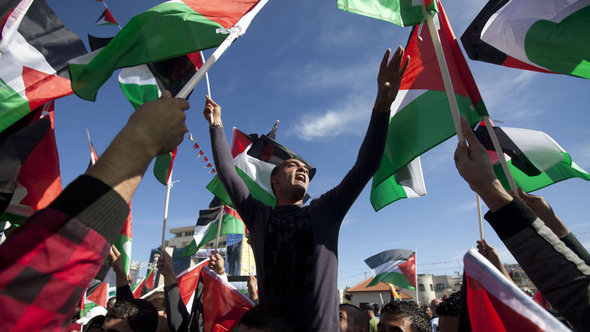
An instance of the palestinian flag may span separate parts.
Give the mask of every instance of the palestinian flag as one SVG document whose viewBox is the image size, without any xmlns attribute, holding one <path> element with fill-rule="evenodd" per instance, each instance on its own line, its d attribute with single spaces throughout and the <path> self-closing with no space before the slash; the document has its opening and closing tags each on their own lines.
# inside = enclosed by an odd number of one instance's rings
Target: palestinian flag
<svg viewBox="0 0 590 332">
<path fill-rule="evenodd" d="M 203 285 L 202 300 L 204 331 L 234 331 L 238 326 L 240 320 L 243 314 L 255 305 L 248 297 L 207 267 L 205 267 L 201 270 L 200 277 L 200 281 Z"/>
<path fill-rule="evenodd" d="M 4 130 L 33 110 L 37 109 L 52 100 L 71 94 L 70 81 L 63 77 L 67 61 L 86 53 L 83 43 L 76 35 L 66 28 L 44 0 L 23 0 L 18 5 L 8 16 L 5 21 L 0 21 L 0 27 L 2 34 L 0 40 L 0 98 L 0 131 Z"/>
<path fill-rule="evenodd" d="M 9 205 L 2 216 L 3 220 L 8 220 L 13 224 L 19 224 L 30 216 L 35 212 L 49 205 L 62 191 L 61 177 L 59 165 L 59 160 L 54 131 L 54 113 L 53 107 L 54 103 L 52 100 L 36 110 L 24 119 L 29 119 L 30 123 L 37 121 L 41 121 L 43 116 L 50 120 L 51 126 L 44 136 L 39 142 L 22 165 L 15 190 Z"/>
<path fill-rule="evenodd" d="M 467 309 L 472 331 L 570 331 L 547 311 L 532 300 L 528 295 L 523 292 L 510 280 L 505 277 L 488 261 L 475 250 L 471 248 L 464 257 L 464 272 L 466 288 L 466 299 Z"/>
<path fill-rule="evenodd" d="M 585 171 L 573 162 L 569 154 L 556 142 L 544 132 L 518 128 L 500 127 L 493 127 L 503 152 L 507 157 L 507 164 L 517 186 L 528 192 L 534 191 L 564 180 L 576 177 L 590 181 L 590 174 Z M 488 150 L 496 175 L 506 190 L 510 190 L 509 184 L 503 170 L 490 138 L 484 125 L 480 125 L 474 132 L 484 147 Z"/>
<path fill-rule="evenodd" d="M 108 45 L 92 58 L 79 59 L 69 64 L 69 69 L 72 82 L 72 88 L 77 95 L 88 100 L 95 100 L 98 90 L 117 68 L 130 67 L 142 64 L 155 62 L 218 46 L 226 39 L 226 35 L 216 30 L 225 31 L 235 26 L 240 34 L 244 33 L 258 10 L 265 4 L 267 0 L 220 0 L 213 3 L 200 0 L 175 0 L 162 3 L 132 18 L 129 22 L 113 39 Z"/>
<path fill-rule="evenodd" d="M 145 103 L 158 99 L 164 89 L 170 91 L 172 95 L 176 95 L 193 76 L 203 64 L 200 52 L 196 52 L 188 55 L 174 58 L 154 63 L 125 68 L 119 73 L 119 84 L 124 94 L 135 109 Z M 171 179 L 173 164 L 177 151 L 176 147 L 173 151 L 167 154 L 157 156 L 153 169 L 154 175 L 158 181 L 165 185 L 167 185 Z"/>
<path fill-rule="evenodd" d="M 238 175 L 242 178 L 253 197 L 267 205 L 271 206 L 275 206 L 275 199 L 270 182 L 270 176 L 273 168 L 286 160 L 293 158 L 298 159 L 308 167 L 310 182 L 315 174 L 316 169 L 294 152 L 281 145 L 266 135 L 247 135 L 235 128 L 232 130 L 231 148 L 231 152 Z M 226 205 L 233 205 L 219 178 L 217 176 L 205 187 L 216 196 Z"/>
<path fill-rule="evenodd" d="M 4 131 L 0 133 L 0 160 L 2 160 L 2 167 L 0 167 L 0 213 L 4 212 L 11 200 L 15 191 L 22 165 L 33 151 L 37 145 L 48 132 L 51 128 L 51 123 L 50 119 L 46 117 L 30 124 L 30 116 L 26 116 Z M 34 112 L 29 115 L 35 115 Z"/>
<path fill-rule="evenodd" d="M 541 3 L 534 0 L 490 0 L 467 29 L 461 38 L 466 51 L 471 59 L 522 69 L 565 74 L 586 78 L 590 78 L 590 8 L 590 3 L 586 1 L 545 1 Z"/>
<path fill-rule="evenodd" d="M 154 288 L 154 282 L 155 272 L 154 274 L 155 269 L 153 266 L 151 269 L 147 271 L 146 276 L 139 282 L 134 286 L 133 291 L 132 291 L 135 298 L 141 298 L 142 295 L 146 292 L 148 292 Z"/>
<path fill-rule="evenodd" d="M 189 268 L 183 271 L 177 275 L 177 281 L 180 295 L 188 311 L 191 312 L 191 308 L 193 307 L 194 295 L 198 285 L 201 272 L 201 270 L 207 266 L 209 259 L 206 259 L 196 265 Z"/>
<path fill-rule="evenodd" d="M 118 25 L 118 23 L 115 19 L 110 10 L 107 8 L 101 15 L 94 24 L 99 26 L 104 25 Z"/>
<path fill-rule="evenodd" d="M 403 249 L 395 249 L 382 252 L 366 259 L 365 262 L 374 272 L 375 276 L 371 282 L 366 287 L 374 286 L 380 282 L 390 283 L 406 289 L 415 289 L 416 273 L 415 252 Z"/>
<path fill-rule="evenodd" d="M 390 186 L 397 181 L 389 178 L 417 157 L 454 135 L 456 131 L 429 30 L 414 27 L 406 47 L 406 55 L 410 56 L 411 60 L 403 77 L 398 95 L 392 106 L 392 111 L 384 154 L 380 167 L 373 179 L 373 191 L 381 192 L 380 185 Z M 473 127 L 487 111 L 443 9 L 439 1 L 438 6 L 439 14 L 435 18 L 440 20 L 439 34 L 460 112 Z M 372 204 L 377 211 L 381 206 L 377 201 Z"/>
<path fill-rule="evenodd" d="M 98 306 L 106 308 L 109 297 L 109 284 L 105 282 L 94 280 L 88 288 L 84 294 L 83 303 L 81 310 L 81 317 L 83 317 L 93 308 Z"/>
<path fill-rule="evenodd" d="M 371 204 L 376 211 L 381 209 L 391 203 L 404 198 L 414 198 L 423 196 L 427 193 L 422 171 L 420 157 L 418 157 L 410 162 L 381 183 L 377 185 L 373 181 L 370 197 Z"/>
<path fill-rule="evenodd" d="M 390 289 L 391 299 L 394 300 L 400 300 L 401 298 L 397 292 L 394 285 L 390 283 L 388 283 Z"/>
<path fill-rule="evenodd" d="M 98 160 L 98 155 L 95 149 L 91 140 L 89 131 L 90 130 L 86 129 L 86 134 L 89 147 L 90 155 L 90 160 L 89 167 L 94 165 Z"/>
<path fill-rule="evenodd" d="M 228 206 L 219 206 L 221 207 L 212 208 L 200 211 L 200 215 L 196 225 L 193 241 L 187 246 L 181 254 L 180 257 L 192 256 L 195 255 L 199 248 L 216 238 L 220 220 L 221 220 L 221 225 L 220 236 L 230 234 L 246 234 L 246 228 L 241 218 L 236 211 Z"/>
<path fill-rule="evenodd" d="M 424 12 L 437 12 L 435 1 L 431 0 L 389 0 L 385 1 L 365 0 L 337 0 L 338 8 L 349 12 L 374 18 L 384 20 L 402 26 L 418 25 L 425 22 Z"/>
</svg>

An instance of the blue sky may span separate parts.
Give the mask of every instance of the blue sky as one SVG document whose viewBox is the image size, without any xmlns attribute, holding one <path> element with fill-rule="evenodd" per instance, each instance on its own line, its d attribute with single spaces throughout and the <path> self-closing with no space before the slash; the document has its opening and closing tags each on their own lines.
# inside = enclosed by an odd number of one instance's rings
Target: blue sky
<svg viewBox="0 0 590 332">
<path fill-rule="evenodd" d="M 310 186 L 310 196 L 315 197 L 337 185 L 353 164 L 366 129 L 376 93 L 376 76 L 379 62 L 386 48 L 405 44 L 411 29 L 337 10 L 336 0 L 326 1 L 307 0 L 291 1 L 271 0 L 255 19 L 246 34 L 237 40 L 210 71 L 212 96 L 221 105 L 226 134 L 229 138 L 234 126 L 248 133 L 265 133 L 280 119 L 277 141 L 296 151 L 317 168 L 317 174 Z M 456 142 L 455 136 L 422 156 L 422 164 L 428 193 L 426 197 L 399 201 L 375 213 L 369 202 L 369 187 L 365 189 L 348 213 L 340 230 L 338 288 L 355 285 L 371 272 L 363 260 L 381 251 L 394 248 L 417 249 L 418 273 L 449 274 L 462 271 L 462 255 L 479 238 L 475 195 L 457 174 L 452 158 Z M 499 125 L 544 131 L 554 138 L 583 169 L 590 170 L 590 131 L 589 127 L 590 81 L 577 78 L 523 71 L 467 60 L 492 119 Z M 84 128 L 90 129 L 95 148 L 101 154 L 133 110 L 119 89 L 115 74 L 100 90 L 95 103 L 71 96 L 58 100 L 56 106 L 56 133 L 63 183 L 67 184 L 87 168 L 89 157 Z M 171 192 L 168 228 L 195 224 L 199 210 L 207 206 L 212 196 L 204 187 L 213 178 L 192 149 L 192 143 L 187 139 L 180 145 L 173 178 L 178 181 Z M 151 249 L 159 246 L 166 189 L 151 175 L 151 165 L 133 199 L 133 259 L 147 261 Z M 590 207 L 587 194 L 590 184 L 576 178 L 539 191 L 584 245 L 590 248 Z M 46 0 L 67 25 L 84 39 L 87 33 L 99 36 L 112 36 L 119 29 L 111 26 L 98 27 L 93 24 L 104 9 L 101 3 L 89 0 Z M 187 113 L 187 126 L 208 157 L 212 158 L 207 126 L 201 114 L 206 90 L 202 81 L 189 99 L 192 106 Z M 486 2 L 481 0 L 459 0 L 443 4 L 456 35 L 460 36 Z M 133 16 L 159 3 L 152 0 L 106 1 L 114 16 L 123 25 Z M 505 263 L 515 262 L 490 227 L 484 223 L 484 233 L 490 244 L 496 247 Z"/>
</svg>

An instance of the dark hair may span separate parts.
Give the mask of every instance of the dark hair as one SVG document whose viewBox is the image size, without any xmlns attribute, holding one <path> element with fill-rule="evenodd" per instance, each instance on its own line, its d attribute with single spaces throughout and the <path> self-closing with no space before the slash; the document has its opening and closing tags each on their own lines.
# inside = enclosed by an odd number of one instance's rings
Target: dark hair
<svg viewBox="0 0 590 332">
<path fill-rule="evenodd" d="M 462 297 L 460 292 L 451 293 L 447 298 L 443 299 L 441 303 L 437 306 L 436 311 L 439 316 L 449 316 L 458 317 L 460 312 L 461 301 L 461 297 Z"/>
<path fill-rule="evenodd" d="M 97 315 L 88 321 L 84 326 L 83 331 L 85 332 L 92 328 L 102 328 L 103 325 L 105 320 L 105 316 L 103 315 Z"/>
<path fill-rule="evenodd" d="M 374 311 L 375 313 L 380 312 L 378 311 L 382 308 L 381 307 L 379 304 L 375 303 L 373 303 Z"/>
<path fill-rule="evenodd" d="M 402 317 L 409 318 L 411 321 L 411 332 L 431 332 L 432 328 L 429 319 L 425 313 L 415 302 L 411 301 L 393 301 L 388 303 L 381 309 L 382 318 L 384 314 L 398 315 Z"/>
<path fill-rule="evenodd" d="M 129 299 L 131 300 L 117 301 L 112 309 L 108 311 L 105 317 L 105 322 L 113 318 L 126 319 L 133 331 L 140 332 L 155 332 L 158 324 L 158 313 L 155 307 L 149 302 L 143 299 Z"/>
<path fill-rule="evenodd" d="M 159 311 L 166 310 L 166 307 L 165 294 L 163 291 L 159 291 L 154 293 L 147 297 L 147 300 Z"/>
<path fill-rule="evenodd" d="M 346 304 L 341 304 L 339 305 L 339 309 L 345 310 L 349 316 L 353 318 L 356 327 L 357 326 L 365 326 L 369 331 L 369 317 L 364 311 L 363 313 L 364 308 L 362 309 L 358 307 L 351 304 L 348 304 L 344 303 Z M 372 308 L 373 307 L 367 304 L 363 304 Z"/>
<path fill-rule="evenodd" d="M 294 328 L 285 312 L 279 306 L 266 303 L 255 305 L 241 317 L 239 325 L 244 325 L 252 328 L 266 330 L 272 332 L 290 332 L 294 331 Z"/>
</svg>

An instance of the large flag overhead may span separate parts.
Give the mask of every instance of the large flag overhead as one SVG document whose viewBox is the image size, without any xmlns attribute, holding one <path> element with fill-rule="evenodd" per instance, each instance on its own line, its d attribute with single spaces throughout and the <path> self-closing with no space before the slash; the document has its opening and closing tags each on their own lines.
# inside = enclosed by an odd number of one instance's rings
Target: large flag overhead
<svg viewBox="0 0 590 332">
<path fill-rule="evenodd" d="M 383 0 L 379 1 L 375 0 L 337 0 L 338 8 L 353 13 L 383 20 L 402 26 L 418 25 L 425 22 L 425 18 L 424 13 L 434 11 L 436 11 L 436 2 L 433 0 Z"/>
<path fill-rule="evenodd" d="M 51 123 L 51 127 L 37 145 L 23 164 L 18 179 L 16 189 L 9 205 L 2 216 L 3 220 L 8 220 L 14 224 L 18 224 L 30 216 L 35 212 L 49 205 L 62 191 L 61 177 L 59 165 L 59 158 L 56 143 L 54 129 L 53 100 L 34 111 L 30 120 L 32 122 L 37 121 L 43 117 L 47 117 Z"/>
<path fill-rule="evenodd" d="M 193 240 L 184 250 L 179 257 L 193 256 L 197 252 L 199 248 L 206 244 L 217 237 L 217 233 L 220 220 L 221 222 L 220 236 L 230 234 L 246 234 L 246 228 L 240 216 L 235 210 L 228 206 L 219 206 L 219 207 L 203 210 L 200 211 L 198 220 L 197 221 Z"/>
<path fill-rule="evenodd" d="M 468 313 L 472 331 L 556 331 L 570 331 L 546 310 L 533 301 L 529 296 L 522 291 L 510 280 L 504 276 L 488 261 L 474 249 L 470 249 L 464 257 L 464 274 L 466 286 L 466 300 Z"/>
<path fill-rule="evenodd" d="M 72 82 L 72 88 L 77 95 L 88 100 L 94 100 L 98 90 L 117 68 L 129 67 L 163 60 L 218 46 L 228 36 L 223 33 L 234 27 L 240 35 L 245 32 L 256 12 L 251 10 L 257 5 L 263 6 L 267 0 L 219 0 L 214 2 L 199 0 L 175 0 L 162 3 L 132 18 L 107 46 L 94 56 L 82 58 L 69 64 L 69 69 Z"/>
<path fill-rule="evenodd" d="M 365 259 L 365 263 L 374 271 L 375 275 L 374 279 L 368 284 L 368 287 L 373 286 L 381 282 L 390 283 L 406 289 L 415 289 L 416 285 L 416 265 L 415 261 L 416 257 L 415 252 L 403 249 L 391 249 Z"/>
<path fill-rule="evenodd" d="M 490 0 L 467 29 L 461 38 L 468 54 L 471 59 L 484 61 L 516 68 L 565 74 L 586 78 L 590 78 L 590 22 L 590 2 L 583 0 Z"/>
<path fill-rule="evenodd" d="M 244 181 L 253 197 L 267 205 L 271 206 L 275 206 L 275 199 L 270 182 L 270 176 L 273 168 L 281 163 L 285 160 L 293 158 L 300 160 L 306 165 L 309 171 L 310 181 L 315 174 L 316 169 L 294 152 L 283 146 L 278 143 L 268 135 L 263 135 L 259 137 L 256 135 L 247 135 L 235 128 L 232 130 L 231 151 L 237 173 Z M 221 182 L 217 176 L 205 187 L 222 201 L 225 205 L 232 205 L 231 201 Z"/>
<path fill-rule="evenodd" d="M 0 40 L 0 132 L 33 110 L 54 99 L 71 94 L 70 81 L 63 77 L 67 61 L 86 53 L 84 45 L 78 37 L 64 26 L 61 21 L 43 0 L 22 0 L 8 16 L 4 22 L 0 19 L 0 27 L 2 34 Z"/>
<path fill-rule="evenodd" d="M 519 128 L 493 127 L 503 152 L 507 155 L 507 164 L 517 186 L 528 192 L 534 191 L 564 180 L 576 177 L 590 181 L 590 174 L 573 162 L 571 156 L 552 138 L 543 132 Z M 480 125 L 474 132 L 482 144 L 488 151 L 494 167 L 494 171 L 506 190 L 510 190 L 509 184 L 503 170 L 490 138 L 484 125 Z"/>
<path fill-rule="evenodd" d="M 392 111 L 384 154 L 380 167 L 373 179 L 372 191 L 382 191 L 379 186 L 390 186 L 396 182 L 395 173 L 422 154 L 452 136 L 456 133 L 449 104 L 429 29 L 414 27 L 410 35 L 405 54 L 410 56 L 411 60 L 402 79 L 398 95 L 392 106 Z M 438 2 L 439 14 L 434 18 L 440 21 L 439 35 L 460 113 L 462 113 L 473 127 L 487 111 L 485 106 L 440 2 Z M 382 206 L 373 201 L 373 205 L 376 210 Z"/>
</svg>

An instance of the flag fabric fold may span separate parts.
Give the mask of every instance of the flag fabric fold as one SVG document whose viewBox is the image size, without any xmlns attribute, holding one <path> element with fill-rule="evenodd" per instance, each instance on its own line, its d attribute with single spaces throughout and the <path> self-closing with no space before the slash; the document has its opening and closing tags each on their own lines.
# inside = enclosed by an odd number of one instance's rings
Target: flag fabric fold
<svg viewBox="0 0 590 332">
<path fill-rule="evenodd" d="M 194 296 L 199 282 L 201 271 L 208 263 L 210 259 L 206 259 L 196 265 L 189 268 L 181 272 L 177 276 L 177 281 L 180 295 L 186 307 L 189 311 L 193 306 Z"/>
<path fill-rule="evenodd" d="M 562 1 L 548 0 L 490 0 L 472 22 L 461 38 L 468 55 L 472 59 L 522 69 L 571 75 L 590 79 L 590 5 L 587 1 L 573 0 Z"/>
<path fill-rule="evenodd" d="M 523 292 L 510 280 L 504 276 L 488 261 L 474 249 L 470 249 L 464 257 L 465 289 L 467 309 L 472 331 L 570 331 L 547 311 L 532 300 L 528 295 Z"/>
<path fill-rule="evenodd" d="M 416 275 L 415 252 L 403 249 L 392 249 L 380 253 L 365 259 L 365 263 L 374 271 L 375 275 L 373 279 L 366 287 L 374 286 L 380 282 L 382 282 L 393 284 L 406 289 L 415 289 L 416 285 Z"/>
<path fill-rule="evenodd" d="M 117 68 L 130 67 L 142 64 L 155 62 L 218 46 L 227 38 L 225 34 L 217 32 L 218 28 L 224 31 L 237 25 L 241 26 L 240 33 L 244 33 L 254 16 L 248 14 L 259 2 L 264 4 L 267 0 L 246 0 L 242 1 L 228 0 L 217 1 L 213 4 L 197 0 L 184 0 L 182 1 L 168 1 L 158 5 L 132 18 L 118 34 L 114 37 L 112 41 L 91 59 L 72 61 L 68 66 L 72 82 L 72 88 L 77 95 L 84 99 L 94 101 L 98 90 Z"/>
<path fill-rule="evenodd" d="M 419 156 L 452 136 L 456 133 L 446 92 L 429 30 L 413 27 L 404 53 L 410 56 L 411 60 L 403 77 L 397 97 L 393 104 L 384 154 L 381 164 L 373 179 L 372 188 L 373 195 L 372 204 L 376 211 L 388 201 L 382 198 L 376 200 L 377 192 L 395 192 L 395 189 L 382 189 L 378 186 L 392 187 L 396 183 L 395 174 L 406 165 Z M 439 35 L 460 113 L 474 126 L 487 111 L 470 71 L 441 4 L 437 1 L 439 26 Z M 391 202 L 402 197 L 392 195 Z"/>
<path fill-rule="evenodd" d="M 367 0 L 338 0 L 337 3 L 339 9 L 353 13 L 387 21 L 402 26 L 419 25 L 425 21 L 424 13 L 437 11 L 435 0 L 388 0 L 383 1 Z"/>
<path fill-rule="evenodd" d="M 0 132 L 30 112 L 52 100 L 71 94 L 70 82 L 64 75 L 67 61 L 86 53 L 86 49 L 80 38 L 66 28 L 44 0 L 24 0 L 17 5 L 7 18 L 2 27 L 2 34 L 0 41 Z"/>
<path fill-rule="evenodd" d="M 570 178 L 580 178 L 590 182 L 590 174 L 577 165 L 566 151 L 554 140 L 544 132 L 519 128 L 493 127 L 503 152 L 507 155 L 507 162 L 509 170 L 517 186 L 521 188 L 526 192 L 531 192 Z M 485 126 L 481 125 L 474 132 L 484 147 L 488 150 L 496 175 L 506 190 L 510 190 L 509 184 L 488 134 Z"/>
<path fill-rule="evenodd" d="M 183 251 L 179 257 L 194 256 L 199 248 L 216 238 L 219 222 L 221 222 L 220 236 L 231 234 L 246 234 L 246 228 L 240 216 L 235 210 L 228 206 L 221 206 L 213 208 L 200 211 L 194 234 L 193 240 Z"/>
<path fill-rule="evenodd" d="M 35 212 L 49 205 L 62 191 L 61 177 L 59 165 L 59 159 L 54 130 L 54 102 L 51 101 L 34 111 L 30 119 L 31 123 L 38 121 L 44 117 L 48 118 L 51 124 L 50 128 L 36 146 L 22 165 L 17 181 L 17 185 L 9 205 L 2 216 L 3 220 L 8 220 L 14 224 L 19 224 L 30 216 Z"/>
</svg>

